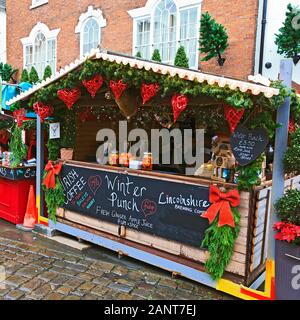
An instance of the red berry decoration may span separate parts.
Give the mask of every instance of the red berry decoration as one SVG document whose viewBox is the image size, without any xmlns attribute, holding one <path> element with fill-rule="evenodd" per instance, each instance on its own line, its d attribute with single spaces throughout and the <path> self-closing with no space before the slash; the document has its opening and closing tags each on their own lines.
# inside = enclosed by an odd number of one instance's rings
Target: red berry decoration
<svg viewBox="0 0 300 320">
<path fill-rule="evenodd" d="M 289 133 L 294 133 L 296 130 L 295 122 L 294 119 L 290 119 L 289 121 L 288 130 Z"/>
<path fill-rule="evenodd" d="M 66 105 L 69 110 L 71 110 L 74 105 L 79 99 L 81 95 L 81 92 L 79 88 L 76 88 L 72 89 L 62 89 L 57 91 L 58 96 Z"/>
<path fill-rule="evenodd" d="M 13 113 L 14 118 L 18 121 L 17 122 L 18 127 L 22 127 L 23 121 L 26 117 L 26 110 L 24 108 L 20 108 L 22 109 L 17 110 L 16 109 Z"/>
<path fill-rule="evenodd" d="M 141 89 L 141 95 L 143 99 L 143 105 L 152 98 L 156 95 L 160 87 L 159 84 L 155 83 L 156 84 L 147 84 L 143 83 Z"/>
<path fill-rule="evenodd" d="M 172 102 L 171 100 L 173 111 L 174 119 L 174 123 L 176 123 L 180 115 L 186 108 L 188 104 L 188 97 L 185 95 L 179 94 L 175 94 L 172 98 Z"/>
<path fill-rule="evenodd" d="M 42 123 L 44 122 L 46 118 L 52 115 L 54 110 L 53 111 L 53 107 L 49 105 L 45 105 L 44 103 L 40 102 L 36 102 L 33 107 L 34 112 L 40 117 Z"/>
<path fill-rule="evenodd" d="M 95 98 L 97 92 L 99 91 L 103 84 L 103 77 L 100 75 L 96 75 L 95 77 L 89 80 L 83 80 L 82 82 L 85 87 L 90 94 L 91 94 L 92 98 Z"/>
<path fill-rule="evenodd" d="M 121 97 L 123 93 L 126 90 L 127 86 L 128 85 L 121 80 L 120 80 L 116 82 L 112 80 L 110 82 L 110 87 L 114 95 L 116 100 L 119 100 Z"/>
<path fill-rule="evenodd" d="M 228 105 L 225 105 L 224 110 L 227 121 L 228 122 L 231 133 L 233 133 L 243 116 L 245 111 L 245 109 L 243 108 L 239 110 L 235 108 Z"/>
</svg>

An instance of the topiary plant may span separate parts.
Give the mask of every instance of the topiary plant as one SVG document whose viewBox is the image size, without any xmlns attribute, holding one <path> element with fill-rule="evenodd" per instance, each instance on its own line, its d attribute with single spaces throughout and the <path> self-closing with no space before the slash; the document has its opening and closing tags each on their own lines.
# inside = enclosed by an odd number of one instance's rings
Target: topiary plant
<svg viewBox="0 0 300 320">
<path fill-rule="evenodd" d="M 35 84 L 39 82 L 39 76 L 34 66 L 32 66 L 32 67 L 29 74 L 29 81 L 31 84 Z"/>
<path fill-rule="evenodd" d="M 10 141 L 9 145 L 9 149 L 12 153 L 12 162 L 10 166 L 15 167 L 19 166 L 22 161 L 26 158 L 28 149 L 26 145 L 23 143 L 22 138 L 22 129 L 15 125 L 15 127 L 13 131 L 12 132 Z"/>
<path fill-rule="evenodd" d="M 140 51 L 139 50 L 136 54 L 137 59 L 138 58 L 142 58 L 142 55 Z"/>
<path fill-rule="evenodd" d="M 200 52 L 207 55 L 201 61 L 207 61 L 215 57 L 217 57 L 218 64 L 221 66 L 224 64 L 225 60 L 222 55 L 228 46 L 228 35 L 226 30 L 224 26 L 217 23 L 215 19 L 212 18 L 210 14 L 207 12 L 202 14 L 201 23 L 199 44 L 200 42 Z"/>
<path fill-rule="evenodd" d="M 50 77 L 52 76 L 52 70 L 50 66 L 48 65 L 47 65 L 44 71 L 43 78 L 43 80 L 45 80 Z"/>
<path fill-rule="evenodd" d="M 279 30 L 279 34 L 276 34 L 275 43 L 278 47 L 277 53 L 284 55 L 287 58 L 293 58 L 294 63 L 295 65 L 299 62 L 300 58 L 300 10 L 298 7 L 294 7 L 290 4 L 288 4 L 286 15 L 286 18 L 283 25 Z"/>
<path fill-rule="evenodd" d="M 300 191 L 295 189 L 293 190 L 288 190 L 284 196 L 278 200 L 275 204 L 275 209 L 277 214 L 280 218 L 282 221 L 291 223 L 300 226 Z"/>
<path fill-rule="evenodd" d="M 151 60 L 159 62 L 163 61 L 161 59 L 161 57 L 160 53 L 158 49 L 155 49 L 153 52 L 153 54 Z"/>
<path fill-rule="evenodd" d="M 284 156 L 283 164 L 285 173 L 291 174 L 290 173 L 300 174 L 300 129 L 298 129 L 293 133 L 292 138 L 291 144 L 290 146 L 287 150 Z"/>
<path fill-rule="evenodd" d="M 7 64 L 0 63 L 0 75 L 3 81 L 8 82 L 11 80 L 15 83 L 16 81 L 13 77 L 14 74 L 18 72 L 18 69 L 13 69 L 11 65 Z"/>
<path fill-rule="evenodd" d="M 189 60 L 186 54 L 185 50 L 183 46 L 180 46 L 176 54 L 174 65 L 178 67 L 189 68 Z"/>
<path fill-rule="evenodd" d="M 20 82 L 29 82 L 29 75 L 27 69 L 23 69 L 22 74 L 21 72 Z"/>
</svg>

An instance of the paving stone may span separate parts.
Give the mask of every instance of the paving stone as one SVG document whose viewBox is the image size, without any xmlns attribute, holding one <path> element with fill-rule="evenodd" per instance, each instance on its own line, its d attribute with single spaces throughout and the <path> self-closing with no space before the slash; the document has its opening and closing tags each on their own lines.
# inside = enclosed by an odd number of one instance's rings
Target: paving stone
<svg viewBox="0 0 300 320">
<path fill-rule="evenodd" d="M 20 290 L 16 289 L 17 290 L 13 290 L 8 293 L 5 297 L 5 299 L 12 300 L 17 300 L 21 298 L 24 294 L 25 293 Z"/>
<path fill-rule="evenodd" d="M 63 267 L 60 273 L 65 275 L 68 276 L 72 277 L 77 276 L 78 272 L 78 271 L 70 269 L 64 268 Z"/>
<path fill-rule="evenodd" d="M 45 272 L 41 273 L 43 274 L 38 275 L 38 279 L 39 278 L 44 281 L 47 282 L 48 282 L 53 279 L 57 276 L 57 273 L 55 272 L 47 271 Z"/>
<path fill-rule="evenodd" d="M 90 281 L 94 279 L 94 276 L 90 274 L 86 273 L 78 273 L 76 276 L 76 278 L 78 278 L 82 279 L 86 281 Z"/>
<path fill-rule="evenodd" d="M 35 278 L 25 283 L 20 286 L 20 290 L 27 292 L 30 292 L 34 290 L 38 287 L 44 284 L 45 284 L 45 283 L 37 278 Z"/>
<path fill-rule="evenodd" d="M 158 284 L 160 286 L 169 287 L 167 288 L 172 288 L 176 289 L 177 288 L 177 284 L 175 280 L 170 279 L 166 278 L 162 278 L 162 280 L 161 278 Z"/>
<path fill-rule="evenodd" d="M 72 288 L 75 289 L 83 283 L 84 281 L 80 279 L 76 278 L 72 278 L 68 280 L 67 280 L 64 285 Z"/>
<path fill-rule="evenodd" d="M 100 271 L 103 272 L 107 273 L 108 272 L 112 272 L 110 271 L 114 268 L 114 264 L 105 262 L 95 262 L 91 265 L 91 269 L 95 269 Z"/>
<path fill-rule="evenodd" d="M 48 295 L 45 297 L 45 300 L 62 300 L 62 299 L 64 296 L 62 294 L 58 293 L 52 293 Z"/>
<path fill-rule="evenodd" d="M 176 289 L 168 287 L 157 287 L 155 290 L 155 292 L 161 294 L 166 298 L 172 298 L 176 296 Z"/>
<path fill-rule="evenodd" d="M 62 294 L 64 295 L 68 295 L 72 290 L 72 288 L 70 287 L 64 286 L 62 286 L 58 288 L 57 291 L 57 292 Z"/>
<path fill-rule="evenodd" d="M 4 289 L 0 289 L 0 297 L 4 296 L 12 289 L 6 288 Z"/>
<path fill-rule="evenodd" d="M 103 277 L 97 277 L 93 279 L 92 282 L 98 285 L 106 286 L 107 285 L 111 282 L 110 280 Z"/>
<path fill-rule="evenodd" d="M 77 291 L 91 291 L 91 289 L 95 287 L 95 286 L 96 285 L 91 282 L 86 282 L 83 284 L 79 287 L 78 287 Z"/>
<path fill-rule="evenodd" d="M 72 295 L 71 295 L 64 297 L 63 300 L 81 300 L 80 296 Z"/>
<path fill-rule="evenodd" d="M 118 266 L 112 269 L 112 273 L 114 273 L 120 276 L 123 276 L 128 274 L 128 269 L 124 267 L 120 266 Z"/>
<path fill-rule="evenodd" d="M 72 263 L 77 263 L 78 260 L 80 260 L 80 257 L 78 257 L 70 255 L 65 255 L 63 259 L 64 259 L 64 261 Z"/>
<path fill-rule="evenodd" d="M 17 271 L 16 274 L 29 278 L 32 278 L 38 275 L 42 270 L 40 267 L 32 266 L 25 266 Z"/>
<path fill-rule="evenodd" d="M 103 276 L 105 274 L 105 275 L 110 273 L 105 273 L 103 271 L 94 269 L 87 269 L 85 272 L 85 273 L 94 276 L 92 277 Z"/>
<path fill-rule="evenodd" d="M 11 276 L 5 280 L 5 285 L 8 285 L 13 287 L 17 287 L 24 283 L 24 282 L 28 281 L 28 278 L 18 275 L 13 275 Z"/>
<path fill-rule="evenodd" d="M 88 293 L 85 291 L 81 291 L 75 290 L 77 291 L 73 291 L 72 290 L 71 295 L 73 295 L 77 296 L 82 297 L 86 294 Z"/>
<path fill-rule="evenodd" d="M 38 288 L 31 293 L 31 295 L 36 297 L 38 298 L 42 298 L 44 297 L 52 291 L 52 289 L 50 285 L 48 284 L 47 284 L 43 285 L 44 286 Z"/>
<path fill-rule="evenodd" d="M 140 297 L 144 299 L 147 299 L 151 294 L 152 293 L 148 291 L 143 289 L 135 289 L 130 293 L 133 295 L 139 296 Z"/>
<path fill-rule="evenodd" d="M 183 281 L 176 281 L 178 288 L 184 290 L 189 291 L 193 291 L 195 287 L 196 286 L 191 283 Z"/>
<path fill-rule="evenodd" d="M 78 271 L 79 272 L 84 272 L 87 268 L 84 266 L 79 264 L 67 262 L 65 264 L 65 268 Z"/>
<path fill-rule="evenodd" d="M 91 289 L 91 293 L 99 296 L 103 296 L 108 290 L 108 288 L 98 285 L 96 286 L 95 287 Z"/>
<path fill-rule="evenodd" d="M 71 279 L 70 277 L 62 274 L 59 275 L 54 278 L 50 280 L 50 283 L 54 285 L 64 285 L 67 281 Z"/>
<path fill-rule="evenodd" d="M 133 287 L 136 285 L 136 282 L 132 281 L 122 278 L 120 279 L 119 280 L 118 278 L 117 283 Z"/>
<path fill-rule="evenodd" d="M 11 274 L 15 273 L 15 272 L 23 267 L 24 267 L 24 265 L 20 263 L 12 261 L 10 261 L 5 263 L 1 266 L 5 267 L 5 270 L 6 274 Z"/>
<path fill-rule="evenodd" d="M 97 300 L 101 297 L 93 294 L 87 294 L 80 299 L 82 300 Z"/>
<path fill-rule="evenodd" d="M 133 299 L 132 295 L 124 293 L 122 293 L 117 296 L 117 300 L 133 300 Z"/>
<path fill-rule="evenodd" d="M 90 267 L 91 266 L 93 262 L 85 260 L 86 259 L 79 259 L 76 263 L 80 265 L 82 265 L 86 267 Z"/>
<path fill-rule="evenodd" d="M 20 256 L 15 258 L 18 262 L 23 264 L 24 265 L 28 265 L 32 263 L 33 259 L 30 258 L 26 256 Z"/>
<path fill-rule="evenodd" d="M 145 278 L 145 274 L 141 271 L 129 271 L 128 274 L 128 279 L 137 281 L 142 280 Z"/>
<path fill-rule="evenodd" d="M 133 287 L 125 285 L 118 283 L 114 282 L 116 283 L 111 283 L 108 287 L 108 288 L 118 291 L 122 292 L 129 293 L 132 291 Z"/>
<path fill-rule="evenodd" d="M 160 280 L 160 276 L 150 275 L 146 275 L 145 278 L 145 282 L 148 284 L 152 285 L 156 285 L 159 281 Z"/>
</svg>

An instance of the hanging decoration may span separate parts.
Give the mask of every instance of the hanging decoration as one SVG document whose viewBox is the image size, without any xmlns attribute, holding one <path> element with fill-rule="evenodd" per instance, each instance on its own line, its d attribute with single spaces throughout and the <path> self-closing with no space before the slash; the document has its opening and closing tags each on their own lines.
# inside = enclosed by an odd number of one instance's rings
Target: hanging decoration
<svg viewBox="0 0 300 320">
<path fill-rule="evenodd" d="M 245 111 L 245 109 L 243 108 L 239 110 L 238 110 L 235 108 L 228 105 L 225 105 L 224 110 L 225 115 L 228 123 L 229 124 L 230 132 L 233 133 L 243 116 Z"/>
<path fill-rule="evenodd" d="M 62 89 L 57 91 L 58 96 L 66 105 L 69 110 L 71 110 L 74 105 L 79 99 L 81 95 L 81 92 L 79 88 L 76 88 L 72 89 Z"/>
<path fill-rule="evenodd" d="M 98 91 L 99 91 L 103 84 L 104 80 L 102 76 L 101 75 L 97 75 L 93 78 L 89 80 L 83 80 L 82 82 L 85 87 L 89 93 L 90 93 L 92 98 L 95 98 L 96 95 Z"/>
<path fill-rule="evenodd" d="M 152 98 L 156 95 L 160 88 L 159 84 L 156 83 L 150 84 L 143 83 L 141 87 L 141 94 L 143 101 L 143 105 Z"/>
<path fill-rule="evenodd" d="M 172 102 L 171 100 L 173 111 L 174 119 L 174 123 L 176 123 L 181 113 L 187 108 L 188 102 L 188 98 L 186 95 L 180 94 L 175 94 L 172 98 Z"/>
<path fill-rule="evenodd" d="M 82 123 L 87 122 L 85 121 L 89 121 L 96 120 L 96 116 L 93 113 L 91 108 L 87 107 L 87 108 L 79 113 L 79 118 Z"/>
<path fill-rule="evenodd" d="M 62 167 L 62 162 L 57 162 L 59 163 L 55 164 L 51 161 L 49 161 L 46 166 L 45 169 L 45 176 L 43 182 L 43 186 L 45 186 L 47 190 L 48 189 L 55 189 L 56 185 L 55 180 L 55 176 L 58 176 L 61 171 Z"/>
<path fill-rule="evenodd" d="M 16 109 L 13 113 L 14 118 L 17 120 L 17 124 L 21 129 L 24 120 L 26 117 L 26 110 L 24 108 L 20 108 L 22 109 L 17 110 Z"/>
<path fill-rule="evenodd" d="M 110 83 L 110 87 L 114 95 L 116 100 L 119 100 L 126 89 L 128 85 L 121 80 L 120 80 L 116 82 L 116 81 L 111 80 Z"/>
<path fill-rule="evenodd" d="M 32 158 L 34 148 L 36 148 L 36 140 L 31 140 L 29 144 L 27 155 L 27 159 L 29 160 L 33 158 L 33 156 Z"/>
<path fill-rule="evenodd" d="M 239 226 L 240 216 L 236 207 L 240 204 L 240 198 L 238 190 L 232 190 L 227 192 L 223 192 L 213 185 L 210 188 L 209 200 L 212 204 L 208 210 L 200 216 L 209 219 L 210 226 L 205 233 L 205 237 L 202 243 L 202 247 L 207 248 L 209 252 L 209 258 L 205 264 L 205 268 L 211 275 L 214 280 L 219 279 L 222 277 L 226 267 L 231 261 L 234 250 L 235 241 L 239 233 Z"/>
<path fill-rule="evenodd" d="M 33 105 L 33 109 L 36 114 L 40 117 L 42 124 L 45 120 L 45 119 L 52 115 L 54 111 L 53 107 L 49 105 L 45 105 L 45 104 L 41 102 L 37 102 Z"/>
</svg>

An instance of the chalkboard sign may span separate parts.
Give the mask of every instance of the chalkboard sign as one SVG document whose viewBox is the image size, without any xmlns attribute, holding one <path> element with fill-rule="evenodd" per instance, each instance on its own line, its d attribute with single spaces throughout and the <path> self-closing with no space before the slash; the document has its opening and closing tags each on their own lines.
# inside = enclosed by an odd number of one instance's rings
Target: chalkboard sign
<svg viewBox="0 0 300 320">
<path fill-rule="evenodd" d="M 34 179 L 36 176 L 36 167 L 28 167 L 16 168 L 12 168 L 4 167 L 0 166 L 0 178 L 3 178 L 11 180 L 21 180 Z"/>
<path fill-rule="evenodd" d="M 193 246 L 200 247 L 205 231 L 208 227 L 208 220 L 199 216 L 210 206 L 209 199 L 209 187 L 167 181 L 121 173 L 116 173 L 69 165 L 64 165 L 60 177 L 64 189 L 65 197 L 64 208 L 101 220 L 124 226 L 147 233 Z"/>
<path fill-rule="evenodd" d="M 264 152 L 269 140 L 266 131 L 262 128 L 258 128 L 251 130 L 249 130 L 243 126 L 239 126 L 232 135 L 230 141 L 233 153 L 237 161 L 240 166 L 245 166 L 254 161 Z"/>
</svg>

